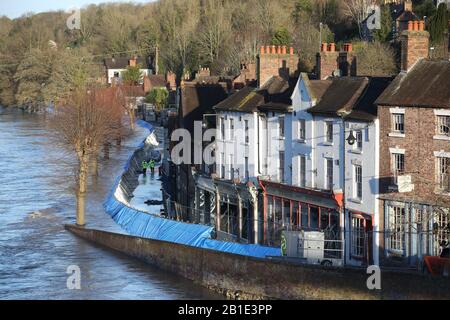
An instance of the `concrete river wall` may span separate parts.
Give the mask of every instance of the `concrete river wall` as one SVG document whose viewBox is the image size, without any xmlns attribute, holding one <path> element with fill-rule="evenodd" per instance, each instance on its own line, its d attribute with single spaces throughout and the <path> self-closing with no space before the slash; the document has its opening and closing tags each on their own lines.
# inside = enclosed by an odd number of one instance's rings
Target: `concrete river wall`
<svg viewBox="0 0 450 320">
<path fill-rule="evenodd" d="M 388 271 L 381 271 L 381 290 L 368 290 L 366 284 L 368 276 L 364 271 L 352 269 L 326 268 L 315 266 L 299 265 L 231 254 L 168 242 L 81 228 L 74 226 L 65 226 L 68 230 L 80 237 L 97 244 L 123 253 L 129 256 L 137 258 L 160 268 L 179 275 L 191 280 L 196 283 L 226 295 L 231 298 L 250 299 L 263 299 L 267 298 L 280 299 L 450 299 L 450 280 L 441 278 L 431 278 L 411 273 L 403 273 Z"/>
</svg>

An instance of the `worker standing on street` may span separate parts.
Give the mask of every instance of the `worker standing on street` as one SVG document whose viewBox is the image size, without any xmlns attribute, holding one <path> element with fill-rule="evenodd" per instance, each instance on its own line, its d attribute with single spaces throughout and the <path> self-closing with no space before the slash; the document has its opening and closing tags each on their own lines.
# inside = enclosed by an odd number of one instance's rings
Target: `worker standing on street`
<svg viewBox="0 0 450 320">
<path fill-rule="evenodd" d="M 152 159 L 149 164 L 150 170 L 151 168 L 151 173 L 154 174 L 155 170 L 155 161 Z"/>
<path fill-rule="evenodd" d="M 146 174 L 146 173 L 148 166 L 147 162 L 145 160 L 143 161 L 142 162 L 143 175 L 145 178 Z"/>
</svg>

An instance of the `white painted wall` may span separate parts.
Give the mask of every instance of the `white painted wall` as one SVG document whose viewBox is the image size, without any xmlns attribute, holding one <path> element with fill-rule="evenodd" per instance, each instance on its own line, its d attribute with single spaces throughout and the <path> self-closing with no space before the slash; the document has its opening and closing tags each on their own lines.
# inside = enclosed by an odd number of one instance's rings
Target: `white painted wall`
<svg viewBox="0 0 450 320">
<path fill-rule="evenodd" d="M 113 78 L 115 73 L 119 73 L 119 78 L 122 79 L 122 72 L 124 72 L 127 70 L 125 69 L 109 69 L 107 70 L 108 80 L 107 78 L 108 84 L 110 84 L 112 83 L 111 78 Z M 153 73 L 151 69 L 140 69 L 140 70 L 143 75 L 143 76 L 147 76 Z"/>
<path fill-rule="evenodd" d="M 348 211 L 350 210 L 372 215 L 374 229 L 373 246 L 374 262 L 378 265 L 378 257 L 379 237 L 377 236 L 379 215 L 378 210 L 379 144 L 379 127 L 378 120 L 369 123 L 365 122 L 348 121 L 344 123 L 342 119 L 337 117 L 328 117 L 311 114 L 305 111 L 316 104 L 310 96 L 303 80 L 300 78 L 292 97 L 294 112 L 287 117 L 288 121 L 286 128 L 290 127 L 290 136 L 286 141 L 286 159 L 292 167 L 292 173 L 288 183 L 300 187 L 300 156 L 306 156 L 306 187 L 314 189 L 326 189 L 326 159 L 333 159 L 333 188 L 334 192 L 345 191 L 345 205 L 347 211 L 340 224 L 345 227 L 346 235 L 346 259 L 348 263 L 358 265 L 361 261 L 351 261 L 349 252 L 351 237 L 349 230 L 350 221 Z M 363 128 L 363 143 L 362 152 L 357 152 L 354 147 L 348 145 L 345 139 L 349 136 L 350 128 L 356 129 Z M 356 201 L 353 196 L 355 192 L 354 175 L 354 169 L 353 164 L 361 163 L 363 169 L 362 192 L 361 201 Z M 333 143 L 327 143 L 325 136 L 325 125 L 328 121 L 333 123 Z M 305 120 L 305 140 L 299 140 L 299 123 L 301 119 Z M 344 161 L 345 163 L 345 176 L 344 173 Z M 345 189 L 344 186 L 344 175 L 345 177 Z"/>
<path fill-rule="evenodd" d="M 377 119 L 373 122 L 369 122 L 346 121 L 345 127 L 346 131 L 345 134 L 347 138 L 352 128 L 354 133 L 359 130 L 362 132 L 362 148 L 360 151 L 356 145 L 351 146 L 346 142 L 345 155 L 345 193 L 346 217 L 346 225 L 350 227 L 350 211 L 356 213 L 362 213 L 372 216 L 373 230 L 374 228 L 373 246 L 376 250 L 373 250 L 375 264 L 379 263 L 378 251 L 379 243 L 378 231 L 379 213 L 378 196 L 379 192 L 378 188 L 379 172 L 379 120 Z M 358 200 L 355 196 L 356 192 L 355 177 L 355 165 L 362 165 L 362 198 Z M 351 258 L 349 249 L 346 251 L 348 264 L 360 265 L 360 261 Z M 346 240 L 348 249 L 350 246 L 350 236 Z"/>
<path fill-rule="evenodd" d="M 258 153 L 258 138 L 257 134 L 258 120 L 257 113 L 249 113 L 226 111 L 217 112 L 217 151 L 216 155 L 217 167 L 217 172 L 220 178 L 222 165 L 225 164 L 225 179 L 231 179 L 230 162 L 231 159 L 234 171 L 234 178 L 238 178 L 242 181 L 245 181 L 245 157 L 248 157 L 248 162 L 249 180 L 257 183 L 257 177 L 259 176 L 258 167 L 259 156 Z M 248 121 L 248 129 L 249 143 L 245 142 L 245 121 Z M 222 137 L 221 126 L 224 120 L 225 128 L 225 137 Z M 234 131 L 230 130 L 231 119 L 234 123 Z"/>
</svg>

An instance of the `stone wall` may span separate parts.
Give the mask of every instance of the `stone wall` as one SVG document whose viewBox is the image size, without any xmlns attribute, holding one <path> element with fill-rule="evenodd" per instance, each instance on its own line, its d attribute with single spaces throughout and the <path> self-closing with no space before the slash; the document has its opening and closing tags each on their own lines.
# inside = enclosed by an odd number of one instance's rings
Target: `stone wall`
<svg viewBox="0 0 450 320">
<path fill-rule="evenodd" d="M 82 238 L 100 245 L 139 259 L 165 270 L 182 276 L 210 289 L 226 294 L 229 298 L 252 299 L 274 298 L 279 299 L 450 299 L 450 279 L 434 279 L 415 274 L 383 271 L 381 277 L 382 290 L 372 291 L 368 290 L 366 286 L 367 275 L 361 269 L 342 269 L 332 268 L 326 269 L 315 266 L 297 265 L 285 262 L 276 262 L 202 249 L 166 242 L 70 226 L 65 226 L 69 231 Z"/>
</svg>

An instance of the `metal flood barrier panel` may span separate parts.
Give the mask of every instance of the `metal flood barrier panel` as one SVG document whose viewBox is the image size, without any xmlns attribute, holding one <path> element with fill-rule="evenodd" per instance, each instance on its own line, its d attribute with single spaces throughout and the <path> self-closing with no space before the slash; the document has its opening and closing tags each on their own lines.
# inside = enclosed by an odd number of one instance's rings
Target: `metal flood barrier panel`
<svg viewBox="0 0 450 320">
<path fill-rule="evenodd" d="M 220 241 L 212 239 L 213 227 L 203 225 L 180 222 L 168 219 L 137 210 L 128 205 L 128 195 L 124 195 L 124 190 L 130 190 L 125 184 L 129 179 L 130 173 L 134 173 L 138 178 L 139 170 L 134 166 L 139 165 L 141 159 L 134 159 L 141 153 L 135 152 L 129 159 L 125 165 L 123 174 L 116 181 L 113 188 L 104 203 L 105 210 L 113 219 L 120 226 L 131 235 L 146 238 L 176 243 L 200 248 L 258 258 L 264 258 L 267 256 L 281 256 L 281 248 L 268 247 L 255 244 L 244 244 Z M 140 121 L 137 123 L 153 132 L 153 127 L 147 123 Z M 138 151 L 144 148 L 146 144 L 142 143 L 138 146 Z"/>
</svg>

